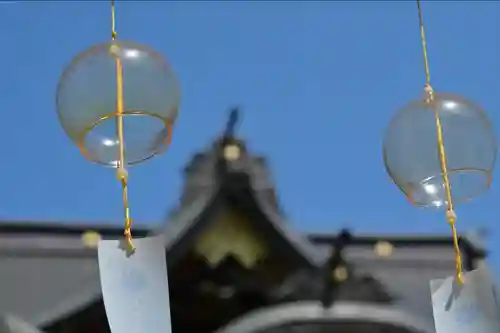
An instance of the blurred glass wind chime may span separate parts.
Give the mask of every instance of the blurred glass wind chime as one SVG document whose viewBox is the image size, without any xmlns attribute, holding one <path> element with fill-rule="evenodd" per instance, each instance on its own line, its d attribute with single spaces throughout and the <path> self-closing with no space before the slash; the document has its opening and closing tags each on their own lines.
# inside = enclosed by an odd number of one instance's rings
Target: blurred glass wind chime
<svg viewBox="0 0 500 333">
<path fill-rule="evenodd" d="M 423 98 L 412 101 L 399 110 L 390 122 L 384 138 L 383 157 L 388 174 L 413 205 L 427 207 L 442 207 L 446 209 L 446 219 L 452 231 L 456 265 L 456 280 L 460 285 L 464 282 L 461 256 L 456 228 L 455 204 L 468 200 L 488 190 L 491 185 L 497 150 L 496 138 L 492 124 L 488 116 L 481 107 L 458 95 L 436 92 L 431 85 L 426 41 L 420 1 L 417 0 L 418 11 L 426 79 L 426 83 L 424 87 Z"/>
<path fill-rule="evenodd" d="M 58 84 L 56 99 L 59 120 L 64 130 L 88 160 L 106 166 L 116 168 L 116 176 L 121 184 L 125 219 L 124 237 L 126 250 L 130 256 L 135 250 L 132 240 L 130 212 L 128 198 L 128 176 L 127 167 L 148 160 L 166 149 L 171 140 L 172 128 L 177 117 L 180 104 L 180 90 L 177 77 L 161 55 L 149 47 L 134 42 L 117 40 L 117 34 L 115 24 L 115 3 L 111 0 L 111 41 L 93 46 L 75 57 L 63 73 Z M 89 232 L 85 241 L 96 243 L 98 235 Z"/>
</svg>

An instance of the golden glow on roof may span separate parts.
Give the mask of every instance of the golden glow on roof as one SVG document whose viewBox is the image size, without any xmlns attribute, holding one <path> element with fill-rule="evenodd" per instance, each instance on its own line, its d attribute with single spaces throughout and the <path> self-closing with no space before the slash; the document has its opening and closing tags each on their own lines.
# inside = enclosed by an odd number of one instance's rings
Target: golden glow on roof
<svg viewBox="0 0 500 333">
<path fill-rule="evenodd" d="M 382 257 L 388 257 L 392 255 L 393 251 L 394 250 L 393 245 L 386 241 L 380 241 L 375 244 L 374 250 L 377 256 Z"/>
<path fill-rule="evenodd" d="M 224 158 L 228 161 L 234 161 L 240 158 L 241 150 L 239 146 L 238 145 L 230 144 L 232 145 L 225 146 L 223 152 Z"/>
<path fill-rule="evenodd" d="M 347 270 L 346 267 L 342 266 L 338 266 L 333 272 L 333 277 L 335 281 L 340 282 L 346 281 L 349 275 Z"/>
<path fill-rule="evenodd" d="M 84 246 L 88 248 L 97 248 L 98 244 L 101 239 L 101 235 L 98 232 L 90 230 L 85 232 L 82 235 L 82 241 Z"/>
</svg>

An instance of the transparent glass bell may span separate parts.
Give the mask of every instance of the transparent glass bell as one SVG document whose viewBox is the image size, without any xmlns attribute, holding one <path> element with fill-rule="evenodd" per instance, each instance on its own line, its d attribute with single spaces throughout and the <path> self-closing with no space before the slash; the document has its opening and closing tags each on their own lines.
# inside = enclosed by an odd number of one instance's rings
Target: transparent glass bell
<svg viewBox="0 0 500 333">
<path fill-rule="evenodd" d="M 116 166 L 119 159 L 119 150 L 117 132 L 116 100 L 117 96 L 117 59 L 121 62 L 123 77 L 123 94 L 124 110 L 123 115 L 125 159 L 127 165 L 135 164 L 154 156 L 164 150 L 169 144 L 172 133 L 172 127 L 177 117 L 180 103 L 180 90 L 177 77 L 162 56 L 147 46 L 127 41 L 111 41 L 93 47 L 77 56 L 64 71 L 60 79 L 57 90 L 57 110 L 60 122 L 68 136 L 77 144 L 81 151 L 89 160 L 108 166 Z"/>
<path fill-rule="evenodd" d="M 490 119 L 481 107 L 457 95 L 434 93 L 433 99 L 429 101 L 424 98 L 411 102 L 398 111 L 390 123 L 385 135 L 383 147 L 384 162 L 388 173 L 394 182 L 413 204 L 420 206 L 431 206 L 440 207 L 447 203 L 437 141 L 437 133 L 435 112 L 437 108 L 442 127 L 444 143 L 453 202 L 455 203 L 467 200 L 488 190 L 491 184 L 497 149 L 495 134 Z"/>
</svg>

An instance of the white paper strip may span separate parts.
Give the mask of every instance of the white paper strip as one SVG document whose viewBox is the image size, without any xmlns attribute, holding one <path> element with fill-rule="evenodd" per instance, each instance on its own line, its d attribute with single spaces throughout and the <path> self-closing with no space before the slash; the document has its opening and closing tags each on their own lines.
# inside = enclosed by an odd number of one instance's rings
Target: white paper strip
<svg viewBox="0 0 500 333">
<path fill-rule="evenodd" d="M 163 235 L 148 238 L 134 239 L 136 250 L 132 256 L 128 257 L 120 246 L 120 241 L 114 240 L 104 240 L 99 243 L 98 254 L 100 277 L 104 303 L 108 320 L 112 333 L 171 333 L 171 325 L 168 284 L 165 249 Z"/>
<path fill-rule="evenodd" d="M 477 269 L 477 270 L 465 273 L 463 286 L 458 285 L 454 277 L 450 277 L 445 279 L 433 280 L 430 282 L 432 297 L 432 303 L 436 333 L 448 333 L 452 332 L 469 333 L 500 333 L 500 322 L 498 318 L 498 311 L 496 303 L 494 284 L 486 269 Z"/>
</svg>

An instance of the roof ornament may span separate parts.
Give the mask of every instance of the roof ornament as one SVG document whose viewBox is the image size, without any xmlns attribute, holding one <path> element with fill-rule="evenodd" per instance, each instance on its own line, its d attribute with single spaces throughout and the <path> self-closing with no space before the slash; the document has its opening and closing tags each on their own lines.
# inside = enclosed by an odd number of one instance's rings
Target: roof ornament
<svg viewBox="0 0 500 333">
<path fill-rule="evenodd" d="M 238 107 L 234 107 L 230 109 L 230 110 L 223 137 L 224 142 L 225 141 L 234 139 L 236 126 L 237 126 L 240 119 L 240 111 Z"/>
<path fill-rule="evenodd" d="M 345 261 L 343 257 L 343 251 L 347 245 L 348 246 L 352 239 L 351 233 L 346 229 L 342 229 L 341 231 L 333 241 L 332 252 L 330 259 L 329 258 L 325 272 L 325 276 L 323 293 L 321 297 L 321 302 L 324 308 L 328 308 L 332 306 L 336 298 L 340 285 L 349 278 L 349 271 L 345 265 Z"/>
<path fill-rule="evenodd" d="M 240 158 L 241 154 L 241 149 L 240 145 L 235 142 L 235 130 L 237 125 L 240 118 L 240 113 L 238 107 L 234 107 L 230 110 L 228 119 L 224 133 L 221 141 L 222 147 L 222 155 L 225 161 L 230 162 L 236 161 Z"/>
</svg>

